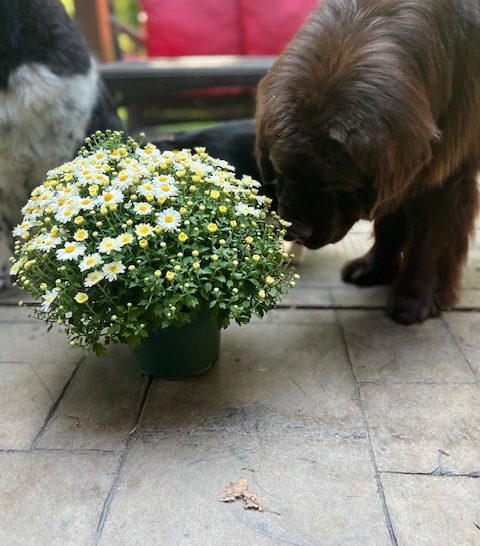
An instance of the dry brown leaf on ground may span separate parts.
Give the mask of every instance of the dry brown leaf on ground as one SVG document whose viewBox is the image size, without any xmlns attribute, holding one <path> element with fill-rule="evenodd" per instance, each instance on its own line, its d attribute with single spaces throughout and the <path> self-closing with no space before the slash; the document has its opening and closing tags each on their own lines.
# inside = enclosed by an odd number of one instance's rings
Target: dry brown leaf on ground
<svg viewBox="0 0 480 546">
<path fill-rule="evenodd" d="M 230 482 L 228 487 L 226 487 L 223 493 L 218 499 L 222 502 L 230 502 L 242 497 L 244 493 L 248 488 L 248 481 L 244 478 L 242 476 L 237 484 Z"/>
<path fill-rule="evenodd" d="M 230 482 L 229 486 L 225 488 L 224 493 L 218 498 L 222 502 L 231 502 L 239 498 L 243 498 L 245 504 L 244 509 L 255 509 L 259 511 L 265 510 L 265 508 L 257 495 L 253 492 L 249 491 L 247 478 L 241 477 L 238 483 Z"/>
</svg>

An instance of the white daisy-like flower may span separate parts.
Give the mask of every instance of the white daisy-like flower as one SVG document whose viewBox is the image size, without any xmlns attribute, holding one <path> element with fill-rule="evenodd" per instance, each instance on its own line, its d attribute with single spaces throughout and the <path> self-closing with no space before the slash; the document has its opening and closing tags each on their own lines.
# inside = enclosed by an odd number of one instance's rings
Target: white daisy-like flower
<svg viewBox="0 0 480 546">
<path fill-rule="evenodd" d="M 115 281 L 119 275 L 125 272 L 126 268 L 124 264 L 120 261 L 116 261 L 103 265 L 102 272 L 105 278 L 110 282 Z"/>
<path fill-rule="evenodd" d="M 130 233 L 123 233 L 116 237 L 116 240 L 121 247 L 130 244 L 134 241 L 134 236 Z"/>
<path fill-rule="evenodd" d="M 156 197 L 163 198 L 167 199 L 165 198 L 173 197 L 178 195 L 178 189 L 174 184 L 165 182 L 162 182 L 158 187 L 156 194 Z"/>
<path fill-rule="evenodd" d="M 169 207 L 160 213 L 157 219 L 157 224 L 164 230 L 168 232 L 177 230 L 181 223 L 181 217 L 180 213 L 173 208 Z"/>
<path fill-rule="evenodd" d="M 90 156 L 91 160 L 96 163 L 100 163 L 107 162 L 109 158 L 109 156 L 108 151 L 103 149 L 104 148 L 99 148 Z"/>
<path fill-rule="evenodd" d="M 54 237 L 50 235 L 47 234 L 43 236 L 41 241 L 38 245 L 38 249 L 44 252 L 48 252 L 52 249 L 55 248 L 61 244 L 62 240 L 60 237 Z"/>
<path fill-rule="evenodd" d="M 140 148 L 140 147 L 135 150 L 135 154 L 138 159 L 143 162 L 150 161 L 154 158 L 160 158 L 161 154 L 155 146 L 151 145 L 147 145 L 144 149 Z"/>
<path fill-rule="evenodd" d="M 61 206 L 55 214 L 55 218 L 58 222 L 62 223 L 66 223 L 72 220 L 79 212 L 81 208 L 74 206 L 70 206 Z"/>
<path fill-rule="evenodd" d="M 95 201 L 92 197 L 88 196 L 84 196 L 86 197 L 81 197 L 79 201 L 79 205 L 82 210 L 92 210 L 95 206 Z"/>
<path fill-rule="evenodd" d="M 47 312 L 49 309 L 54 300 L 57 298 L 58 294 L 58 290 L 55 288 L 50 291 L 51 290 L 47 290 L 43 296 L 42 294 L 42 300 L 41 307 L 42 311 Z"/>
<path fill-rule="evenodd" d="M 57 191 L 57 195 L 58 197 L 62 197 L 67 199 L 70 197 L 76 196 L 79 194 L 79 190 L 75 185 L 67 184 L 67 185 Z"/>
<path fill-rule="evenodd" d="M 84 281 L 84 286 L 88 288 L 89 288 L 95 285 L 99 282 L 104 278 L 104 273 L 98 270 L 95 270 L 87 275 Z"/>
<path fill-rule="evenodd" d="M 66 261 L 76 260 L 85 253 L 86 248 L 84 244 L 76 241 L 71 241 L 65 243 L 64 247 L 57 250 L 56 255 L 59 260 Z"/>
<path fill-rule="evenodd" d="M 38 201 L 43 205 L 41 206 L 47 206 L 53 201 L 54 197 L 54 193 L 50 190 L 47 189 L 42 191 L 38 197 Z"/>
<path fill-rule="evenodd" d="M 26 233 L 33 227 L 34 227 L 34 222 L 25 220 L 20 224 L 15 227 L 13 231 L 13 235 L 19 237 L 17 236 L 21 236 Z"/>
<path fill-rule="evenodd" d="M 244 203 L 239 203 L 235 206 L 236 214 L 239 215 L 251 215 L 255 217 L 257 217 L 260 215 L 261 211 L 251 206 L 247 205 Z"/>
<path fill-rule="evenodd" d="M 94 181 L 97 185 L 105 187 L 109 185 L 110 181 L 109 177 L 102 172 L 96 172 L 93 176 Z M 99 166 L 99 170 L 103 171 L 103 166 Z"/>
<path fill-rule="evenodd" d="M 107 188 L 97 199 L 97 204 L 102 205 L 112 205 L 120 203 L 124 200 L 123 192 L 117 189 L 113 188 Z"/>
<path fill-rule="evenodd" d="M 134 210 L 136 214 L 141 215 L 147 215 L 151 213 L 153 209 L 151 205 L 149 203 L 145 202 L 138 202 L 134 204 Z"/>
<path fill-rule="evenodd" d="M 145 197 L 152 196 L 158 197 L 159 195 L 159 186 L 157 182 L 155 181 L 146 181 L 137 187 L 137 193 Z"/>
<path fill-rule="evenodd" d="M 82 272 L 83 271 L 90 269 L 102 263 L 102 258 L 99 253 L 91 253 L 93 254 L 85 255 L 79 264 L 79 268 Z"/>
<path fill-rule="evenodd" d="M 140 238 L 144 238 L 150 236 L 153 232 L 153 228 L 150 224 L 146 223 L 142 223 L 135 226 L 135 231 L 138 237 Z"/>
<path fill-rule="evenodd" d="M 248 175 L 244 175 L 241 180 L 241 183 L 246 186 L 250 188 L 251 187 L 257 188 L 261 187 L 261 183 L 257 181 L 252 178 L 252 177 Z"/>
<path fill-rule="evenodd" d="M 27 260 L 25 257 L 24 257 L 14 262 L 10 270 L 10 274 L 13 275 L 17 275 L 20 271 L 23 266 Z"/>
<path fill-rule="evenodd" d="M 85 240 L 89 237 L 89 234 L 87 230 L 83 229 L 78 229 L 74 234 L 74 239 L 77 241 L 81 242 Z"/>
<path fill-rule="evenodd" d="M 136 177 L 135 173 L 128 169 L 123 169 L 125 170 L 120 171 L 116 177 L 112 181 L 112 187 L 116 188 L 120 190 L 125 190 L 129 188 L 133 184 Z"/>
<path fill-rule="evenodd" d="M 110 255 L 111 252 L 114 251 L 120 250 L 121 246 L 118 241 L 117 238 L 108 237 L 104 237 L 100 243 L 99 248 L 99 252 L 105 254 Z"/>
</svg>

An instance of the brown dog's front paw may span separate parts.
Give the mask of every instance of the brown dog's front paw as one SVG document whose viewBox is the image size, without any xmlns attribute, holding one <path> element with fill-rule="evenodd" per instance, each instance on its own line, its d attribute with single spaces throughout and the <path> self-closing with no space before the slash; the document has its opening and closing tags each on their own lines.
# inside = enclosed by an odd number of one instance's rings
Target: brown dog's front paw
<svg viewBox="0 0 480 546">
<path fill-rule="evenodd" d="M 416 297 L 409 294 L 395 292 L 387 308 L 387 314 L 397 322 L 402 324 L 409 325 L 423 322 L 429 318 L 438 317 L 441 312 L 441 308 L 433 296 Z"/>
<path fill-rule="evenodd" d="M 342 281 L 364 287 L 369 286 L 390 284 L 395 279 L 397 272 L 396 268 L 381 266 L 373 261 L 367 253 L 367 255 L 346 263 L 342 269 Z"/>
</svg>

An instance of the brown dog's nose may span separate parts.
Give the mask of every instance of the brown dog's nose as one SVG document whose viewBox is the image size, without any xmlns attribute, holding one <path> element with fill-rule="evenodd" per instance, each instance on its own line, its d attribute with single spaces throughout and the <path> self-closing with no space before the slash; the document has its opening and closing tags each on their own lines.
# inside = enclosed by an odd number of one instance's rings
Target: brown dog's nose
<svg viewBox="0 0 480 546">
<path fill-rule="evenodd" d="M 288 234 L 292 239 L 296 239 L 302 241 L 308 240 L 312 236 L 313 232 L 313 228 L 308 224 L 304 222 L 298 220 L 294 220 L 291 225 L 288 229 Z"/>
</svg>

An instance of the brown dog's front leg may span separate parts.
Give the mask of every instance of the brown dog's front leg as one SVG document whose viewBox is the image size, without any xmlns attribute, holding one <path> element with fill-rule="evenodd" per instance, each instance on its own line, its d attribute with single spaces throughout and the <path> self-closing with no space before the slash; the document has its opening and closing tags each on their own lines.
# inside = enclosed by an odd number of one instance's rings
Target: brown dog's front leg
<svg viewBox="0 0 480 546">
<path fill-rule="evenodd" d="M 376 220 L 374 226 L 375 242 L 371 249 L 363 256 L 345 264 L 342 270 L 342 279 L 346 282 L 362 286 L 391 284 L 397 276 L 399 271 L 401 251 L 405 236 L 405 219 L 401 212 L 386 215 Z"/>
<path fill-rule="evenodd" d="M 473 231 L 478 207 L 478 191 L 476 177 L 477 169 L 470 165 L 462 167 L 439 187 L 424 193 L 421 197 L 408 202 L 405 210 L 408 231 L 405 242 L 402 266 L 387 310 L 393 319 L 404 324 L 414 324 L 439 315 L 442 309 L 451 307 L 455 303 L 463 264 L 467 255 L 470 235 Z"/>
</svg>

